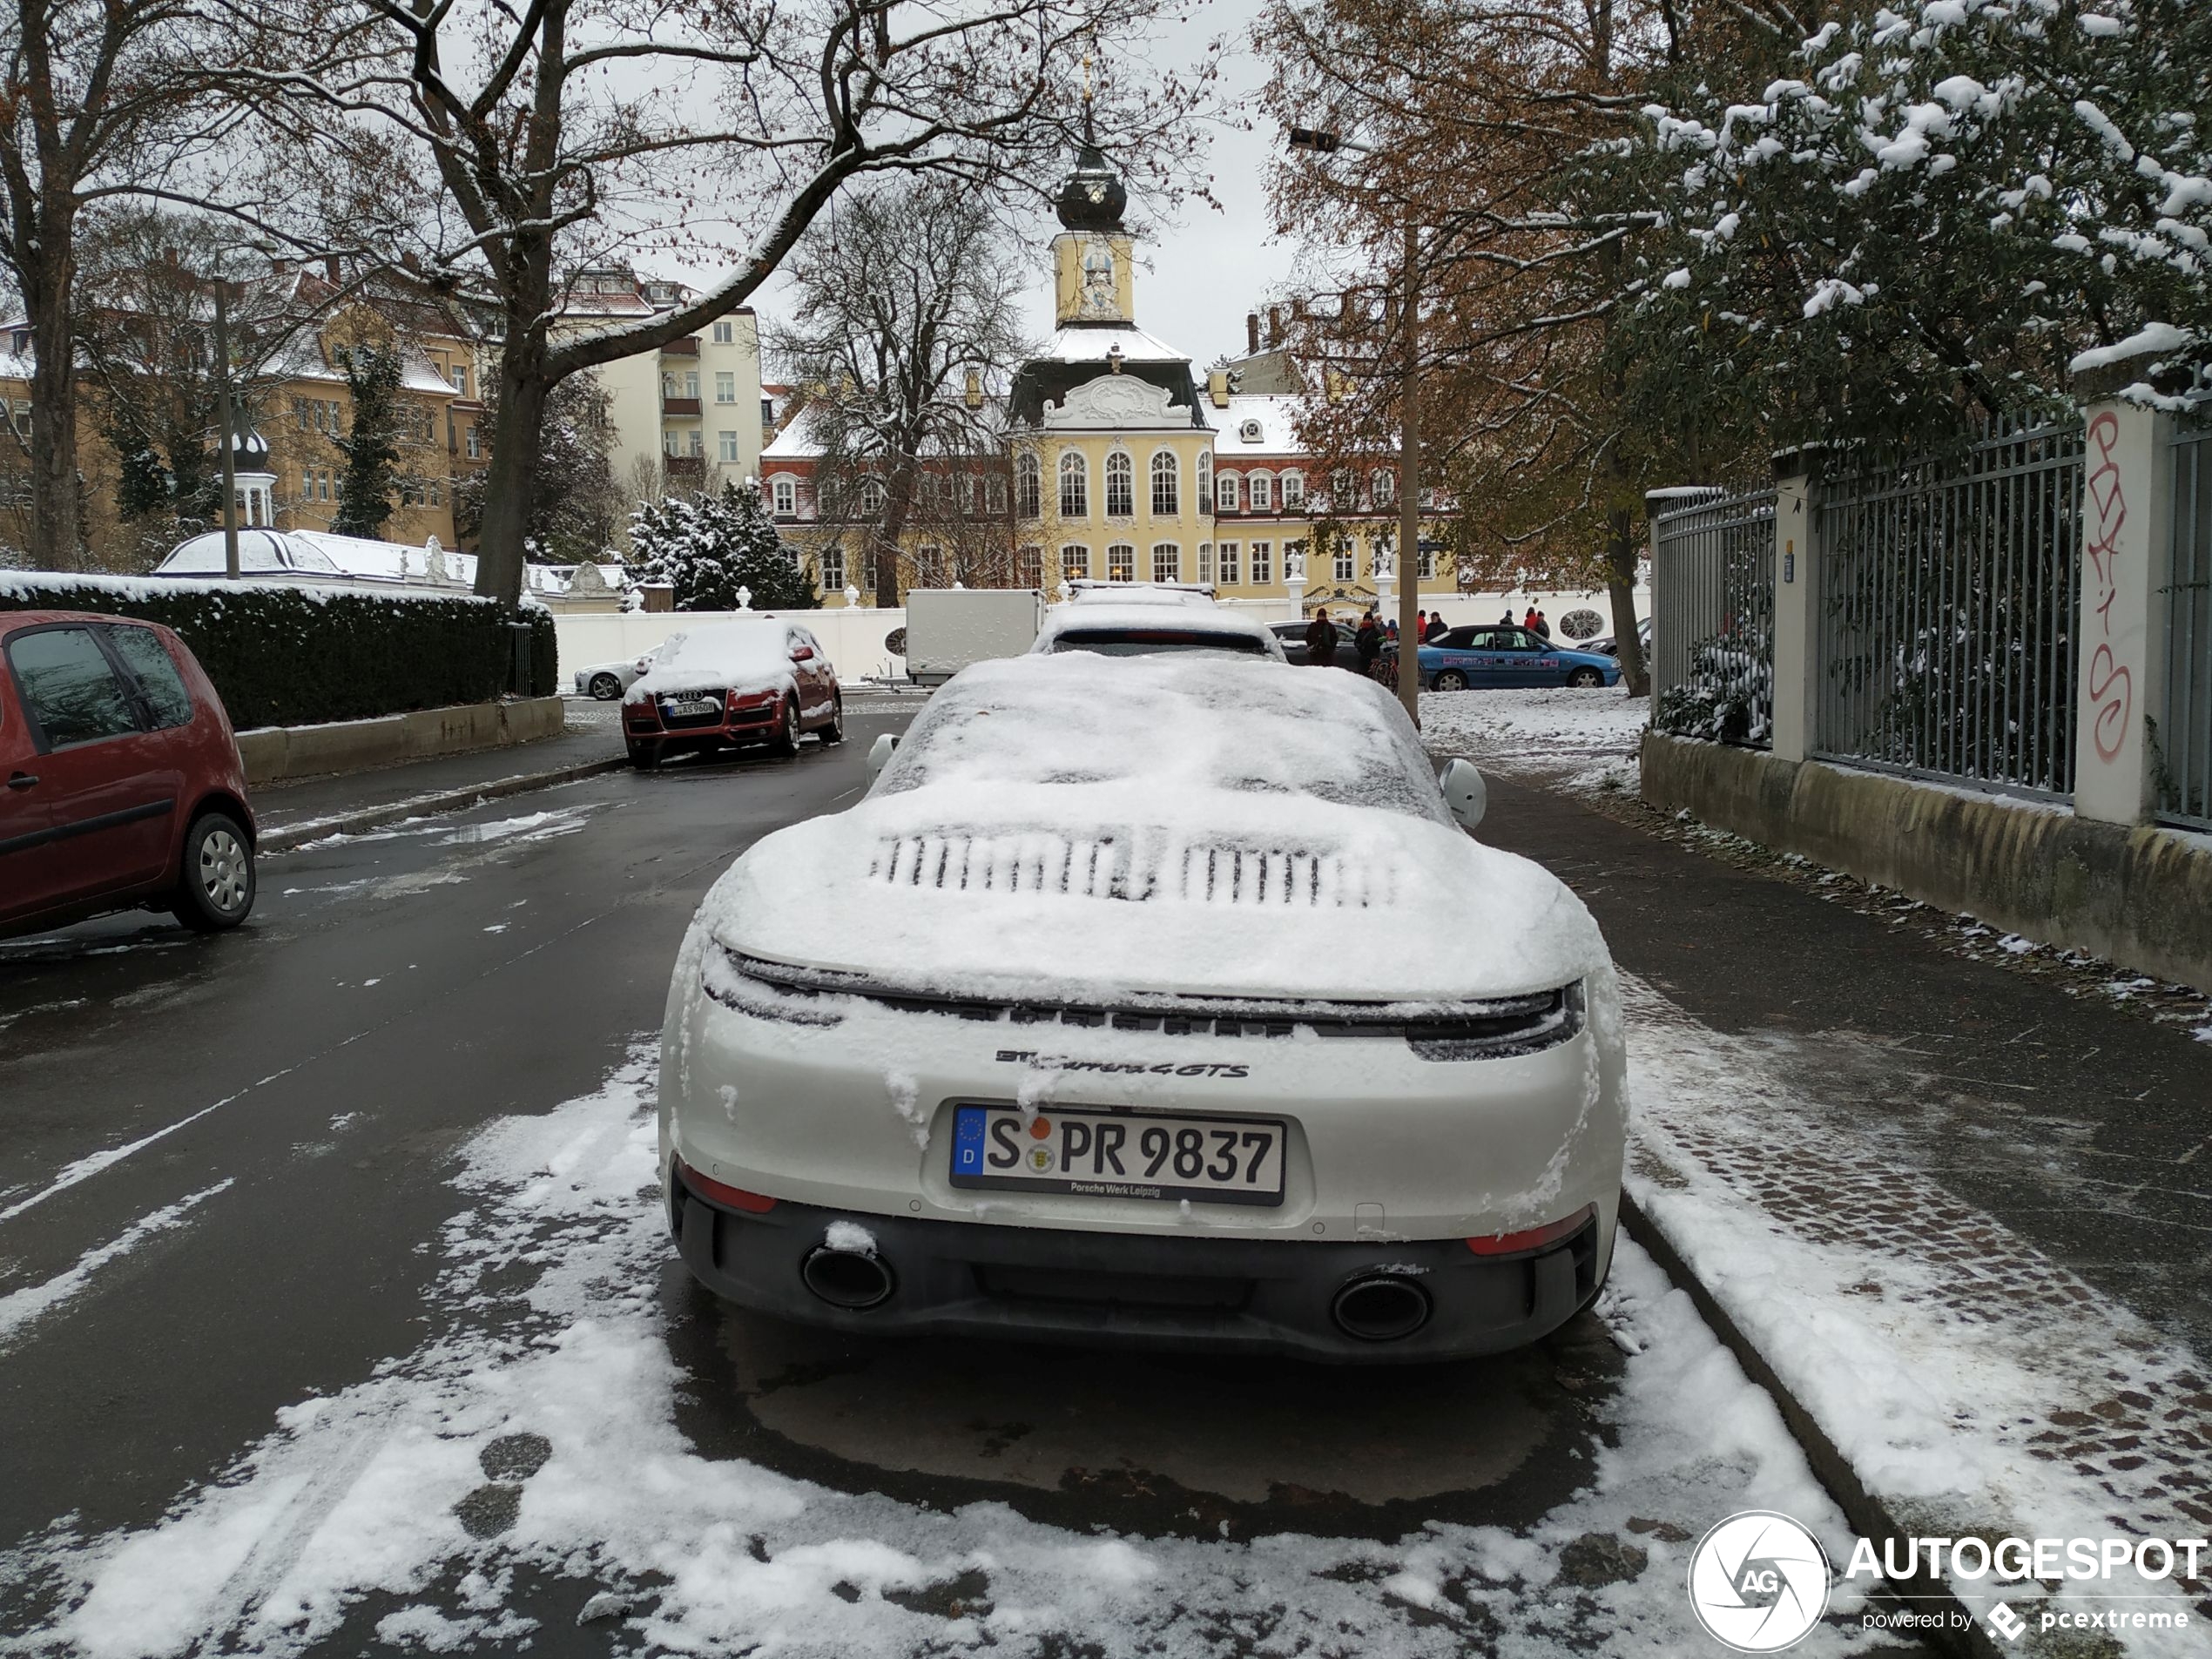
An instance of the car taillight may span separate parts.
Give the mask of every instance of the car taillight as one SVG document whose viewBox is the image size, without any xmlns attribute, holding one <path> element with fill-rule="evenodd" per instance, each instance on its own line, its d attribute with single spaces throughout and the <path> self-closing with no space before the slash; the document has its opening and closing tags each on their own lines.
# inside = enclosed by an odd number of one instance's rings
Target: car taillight
<svg viewBox="0 0 2212 1659">
<path fill-rule="evenodd" d="M 1501 1256 L 1536 1250 L 1572 1236 L 1591 1218 L 1595 1212 L 1595 1204 L 1586 1205 L 1562 1220 L 1532 1229 L 1484 1237 L 1470 1237 L 1465 1241 L 1468 1249 L 1478 1255 Z"/>
<path fill-rule="evenodd" d="M 774 1208 L 777 1200 L 711 1179 L 679 1159 L 677 1167 L 684 1182 L 701 1197 L 726 1207 L 756 1214 L 765 1213 Z"/>
</svg>

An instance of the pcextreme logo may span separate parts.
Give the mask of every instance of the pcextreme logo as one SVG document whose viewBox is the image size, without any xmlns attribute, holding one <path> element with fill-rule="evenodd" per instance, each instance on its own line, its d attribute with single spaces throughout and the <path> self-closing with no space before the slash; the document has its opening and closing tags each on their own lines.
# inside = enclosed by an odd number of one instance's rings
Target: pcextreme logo
<svg viewBox="0 0 2212 1659">
<path fill-rule="evenodd" d="M 1731 1515 L 1711 1528 L 1698 1543 L 1690 1559 L 1687 1588 L 1693 1610 L 1710 1635 L 1739 1652 L 1764 1654 L 1780 1651 L 1800 1641 L 1819 1621 L 1827 1606 L 1831 1572 L 1824 1548 L 1810 1531 L 1794 1519 L 1774 1512 L 1750 1511 Z"/>
</svg>

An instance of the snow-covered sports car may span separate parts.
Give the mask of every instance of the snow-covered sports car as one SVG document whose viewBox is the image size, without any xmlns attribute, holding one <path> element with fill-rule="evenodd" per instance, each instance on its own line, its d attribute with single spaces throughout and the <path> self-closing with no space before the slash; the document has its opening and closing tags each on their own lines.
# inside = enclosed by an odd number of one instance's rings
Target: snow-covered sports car
<svg viewBox="0 0 2212 1659">
<path fill-rule="evenodd" d="M 977 664 L 941 689 L 856 806 L 764 838 L 709 893 L 680 951 L 668 1004 L 661 1069 L 660 1147 L 668 1216 L 691 1271 L 732 1302 L 855 1331 L 966 1332 L 1275 1351 L 1334 1359 L 1423 1359 L 1504 1349 L 1545 1335 L 1593 1298 L 1610 1261 L 1622 1163 L 1624 1056 L 1615 976 L 1599 931 L 1580 900 L 1541 867 L 1471 840 L 1483 786 L 1472 765 L 1453 761 L 1440 785 L 1399 705 L 1371 681 L 1203 652 L 1111 658 L 1076 651 Z"/>
</svg>

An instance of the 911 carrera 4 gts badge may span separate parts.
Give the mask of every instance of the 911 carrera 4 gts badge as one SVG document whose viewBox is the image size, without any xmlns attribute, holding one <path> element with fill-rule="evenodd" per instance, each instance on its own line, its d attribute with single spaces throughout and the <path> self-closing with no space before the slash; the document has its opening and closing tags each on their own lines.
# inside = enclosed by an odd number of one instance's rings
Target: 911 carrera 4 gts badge
<svg viewBox="0 0 2212 1659">
<path fill-rule="evenodd" d="M 1158 1062 L 1092 1061 L 1024 1051 L 1001 1049 L 995 1054 L 998 1062 L 1032 1065 L 1042 1069 L 1076 1073 L 1164 1076 L 1242 1079 L 1249 1077 L 1249 1064 L 1231 1062 Z"/>
</svg>

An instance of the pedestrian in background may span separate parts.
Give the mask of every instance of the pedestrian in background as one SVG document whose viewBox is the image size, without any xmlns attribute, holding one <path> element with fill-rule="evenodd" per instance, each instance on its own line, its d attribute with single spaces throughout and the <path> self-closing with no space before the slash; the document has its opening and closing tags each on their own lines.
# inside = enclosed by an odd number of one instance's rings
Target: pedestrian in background
<svg viewBox="0 0 2212 1659">
<path fill-rule="evenodd" d="M 1537 627 L 1539 613 L 1533 604 L 1527 609 L 1526 614 L 1521 625 L 1531 632 L 1534 631 Z"/>
<path fill-rule="evenodd" d="M 1447 624 L 1438 611 L 1430 615 L 1426 626 L 1422 635 L 1422 643 L 1432 642 L 1447 631 Z"/>
<path fill-rule="evenodd" d="M 1372 678 L 1374 666 L 1382 649 L 1383 636 L 1373 612 L 1370 611 L 1363 616 L 1355 634 L 1353 644 L 1360 671 L 1364 675 Z"/>
<path fill-rule="evenodd" d="M 1540 609 L 1534 612 L 1534 628 L 1539 636 L 1547 640 L 1552 638 L 1551 629 L 1545 613 Z"/>
<path fill-rule="evenodd" d="M 1338 645 L 1338 632 L 1325 609 L 1317 610 L 1305 637 L 1310 665 L 1332 666 Z"/>
<path fill-rule="evenodd" d="M 1399 640 L 1399 626 L 1396 618 L 1391 618 L 1384 624 L 1384 631 L 1388 641 L 1393 644 Z"/>
<path fill-rule="evenodd" d="M 1429 614 L 1425 608 L 1417 611 L 1416 626 L 1417 637 L 1424 639 L 1427 637 L 1428 617 Z"/>
<path fill-rule="evenodd" d="M 1509 604 L 1501 617 L 1500 627 L 1510 627 L 1515 625 L 1515 619 Z"/>
</svg>

